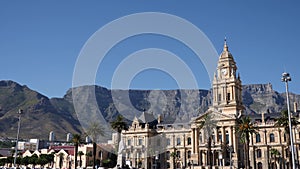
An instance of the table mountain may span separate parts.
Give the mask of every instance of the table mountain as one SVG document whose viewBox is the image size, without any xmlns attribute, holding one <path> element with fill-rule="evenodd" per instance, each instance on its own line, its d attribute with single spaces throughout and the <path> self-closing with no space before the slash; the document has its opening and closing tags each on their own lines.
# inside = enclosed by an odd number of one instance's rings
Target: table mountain
<svg viewBox="0 0 300 169">
<path fill-rule="evenodd" d="M 136 116 L 143 111 L 153 113 L 156 117 L 159 113 L 164 120 L 171 123 L 177 120 L 184 122 L 206 111 L 211 104 L 212 95 L 210 90 L 111 90 L 98 86 L 85 86 L 69 89 L 62 98 L 49 98 L 39 93 L 17 83 L 12 81 L 0 81 L 0 137 L 16 138 L 16 134 L 18 119 L 17 111 L 22 108 L 24 112 L 21 118 L 21 125 L 20 138 L 26 139 L 33 138 L 48 139 L 49 131 L 54 131 L 57 140 L 66 140 L 66 133 L 84 133 L 77 116 L 79 112 L 75 113 L 72 96 L 72 92 L 80 94 L 80 98 L 88 99 L 95 95 L 96 105 L 91 102 L 84 103 L 82 111 L 92 118 L 96 110 L 100 110 L 102 116 L 108 122 L 114 120 L 117 115 L 121 114 L 126 116 L 128 124 L 136 114 Z M 285 93 L 279 93 L 273 90 L 271 84 L 254 84 L 243 86 L 243 101 L 246 108 L 246 113 L 259 113 L 266 112 L 270 113 L 279 112 L 286 108 L 286 104 Z M 296 94 L 290 94 L 291 103 L 296 102 L 300 105 L 300 96 Z M 124 103 L 125 98 L 129 98 L 129 102 Z"/>
</svg>

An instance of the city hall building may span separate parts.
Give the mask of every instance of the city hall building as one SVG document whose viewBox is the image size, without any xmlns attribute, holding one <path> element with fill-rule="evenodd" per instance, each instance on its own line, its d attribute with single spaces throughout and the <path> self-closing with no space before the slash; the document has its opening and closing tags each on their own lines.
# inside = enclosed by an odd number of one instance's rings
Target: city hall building
<svg viewBox="0 0 300 169">
<path fill-rule="evenodd" d="M 217 70 L 214 77 L 212 88 L 213 92 L 213 105 L 203 114 L 191 119 L 188 123 L 178 124 L 170 124 L 164 123 L 164 119 L 160 116 L 156 118 L 151 114 L 144 112 L 141 116 L 134 119 L 128 130 L 123 130 L 121 134 L 123 145 L 121 152 L 123 159 L 123 163 L 136 168 L 144 168 L 150 169 L 155 168 L 159 169 L 176 168 L 207 168 L 212 165 L 212 168 L 230 168 L 231 164 L 233 168 L 244 168 L 245 164 L 244 149 L 244 144 L 241 139 L 235 128 L 237 124 L 237 119 L 244 115 L 244 107 L 242 101 L 242 85 L 240 77 L 237 73 L 237 67 L 233 57 L 229 51 L 225 40 L 223 52 L 219 55 Z M 269 114 L 263 113 L 258 115 L 250 115 L 253 122 L 258 128 L 257 133 L 250 136 L 250 146 L 249 150 L 250 160 L 250 164 L 253 169 L 284 168 L 289 168 L 288 147 L 284 129 L 279 127 L 274 127 L 275 119 L 279 117 L 280 113 Z M 299 160 L 300 126 L 293 126 L 293 134 L 295 142 L 295 149 L 296 165 Z M 203 119 L 209 115 L 213 127 L 208 136 L 206 129 L 198 127 L 203 123 Z M 274 157 L 270 152 L 271 149 L 276 149 L 280 154 Z M 208 145 L 208 137 L 211 136 L 211 146 Z M 230 164 L 230 158 L 233 163 Z"/>
</svg>

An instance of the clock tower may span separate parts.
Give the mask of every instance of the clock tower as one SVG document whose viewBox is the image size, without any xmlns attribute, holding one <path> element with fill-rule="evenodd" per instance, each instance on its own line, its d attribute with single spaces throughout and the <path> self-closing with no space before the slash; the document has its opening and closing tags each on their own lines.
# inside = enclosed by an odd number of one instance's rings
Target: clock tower
<svg viewBox="0 0 300 169">
<path fill-rule="evenodd" d="M 230 115 L 237 115 L 242 112 L 244 108 L 242 104 L 242 86 L 241 82 L 240 77 L 237 73 L 237 67 L 233 57 L 231 53 L 229 52 L 226 40 L 226 38 L 224 42 L 224 47 L 219 59 L 216 74 L 215 72 L 213 83 L 213 106 L 222 112 L 222 113 Z"/>
</svg>

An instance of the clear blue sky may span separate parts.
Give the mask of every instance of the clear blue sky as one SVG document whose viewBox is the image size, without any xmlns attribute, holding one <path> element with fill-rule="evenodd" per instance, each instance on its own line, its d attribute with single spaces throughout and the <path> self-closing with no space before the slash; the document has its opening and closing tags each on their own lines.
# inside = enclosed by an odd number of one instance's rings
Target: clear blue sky
<svg viewBox="0 0 300 169">
<path fill-rule="evenodd" d="M 90 36 L 105 24 L 123 16 L 140 12 L 160 12 L 172 14 L 185 19 L 194 24 L 205 33 L 215 47 L 218 53 L 222 52 L 224 36 L 228 39 L 229 48 L 237 63 L 243 84 L 272 83 L 274 89 L 280 92 L 284 92 L 284 85 L 281 81 L 281 72 L 288 71 L 292 77 L 289 91 L 300 94 L 300 56 L 299 52 L 300 44 L 300 1 L 292 1 L 266 0 L 241 1 L 237 0 L 231 1 L 180 1 L 168 0 L 160 1 L 156 0 L 150 1 L 135 0 L 105 1 L 61 1 L 57 0 L 49 1 L 0 1 L 0 80 L 13 80 L 19 83 L 50 97 L 62 97 L 72 85 L 72 78 L 75 63 L 81 49 Z M 121 60 L 131 53 L 144 48 L 159 48 L 171 51 L 182 57 L 196 74 L 200 88 L 210 89 L 209 77 L 201 72 L 204 67 L 200 64 L 195 64 L 192 58 L 186 57 L 194 54 L 182 44 L 166 37 L 151 35 L 145 35 L 128 39 L 113 48 L 98 71 L 96 84 L 110 88 L 110 78 L 115 67 Z M 138 74 L 131 84 L 131 88 L 146 89 L 169 89 L 176 88 L 175 80 L 160 71 L 146 71 Z"/>
</svg>

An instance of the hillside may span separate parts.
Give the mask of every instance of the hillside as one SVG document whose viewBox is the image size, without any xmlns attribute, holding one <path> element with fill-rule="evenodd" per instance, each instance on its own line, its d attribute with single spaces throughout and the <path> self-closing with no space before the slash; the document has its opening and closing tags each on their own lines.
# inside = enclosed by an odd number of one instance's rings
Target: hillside
<svg viewBox="0 0 300 169">
<path fill-rule="evenodd" d="M 0 137 L 6 137 L 15 138 L 17 127 L 17 113 L 18 109 L 23 109 L 24 113 L 21 120 L 21 125 L 20 138 L 33 138 L 48 139 L 48 135 L 50 131 L 54 131 L 58 140 L 66 140 L 66 133 L 75 133 L 83 131 L 81 127 L 74 109 L 72 97 L 72 89 L 71 89 L 67 91 L 63 98 L 48 98 L 35 91 L 31 90 L 26 86 L 22 86 L 15 82 L 11 81 L 0 81 Z M 107 122 L 111 121 L 122 111 L 122 115 L 126 115 L 127 119 L 131 119 L 141 111 L 145 110 L 156 115 L 161 114 L 165 119 L 171 123 L 177 118 L 183 121 L 187 121 L 191 118 L 203 113 L 211 104 L 211 91 L 207 90 L 128 90 L 111 90 L 98 86 L 85 86 L 74 88 L 73 90 L 83 98 L 89 99 L 93 94 L 90 89 L 95 88 L 95 94 L 97 106 L 89 102 L 84 105 L 84 112 L 90 116 L 98 108 Z M 243 101 L 246 108 L 246 113 L 279 112 L 286 107 L 285 93 L 279 93 L 273 90 L 271 84 L 255 84 L 243 86 Z M 300 106 L 300 96 L 296 94 L 290 94 L 291 102 L 297 102 Z M 129 92 L 130 103 L 124 103 L 121 101 L 127 98 Z M 191 98 L 199 98 L 197 99 L 189 99 Z"/>
</svg>

